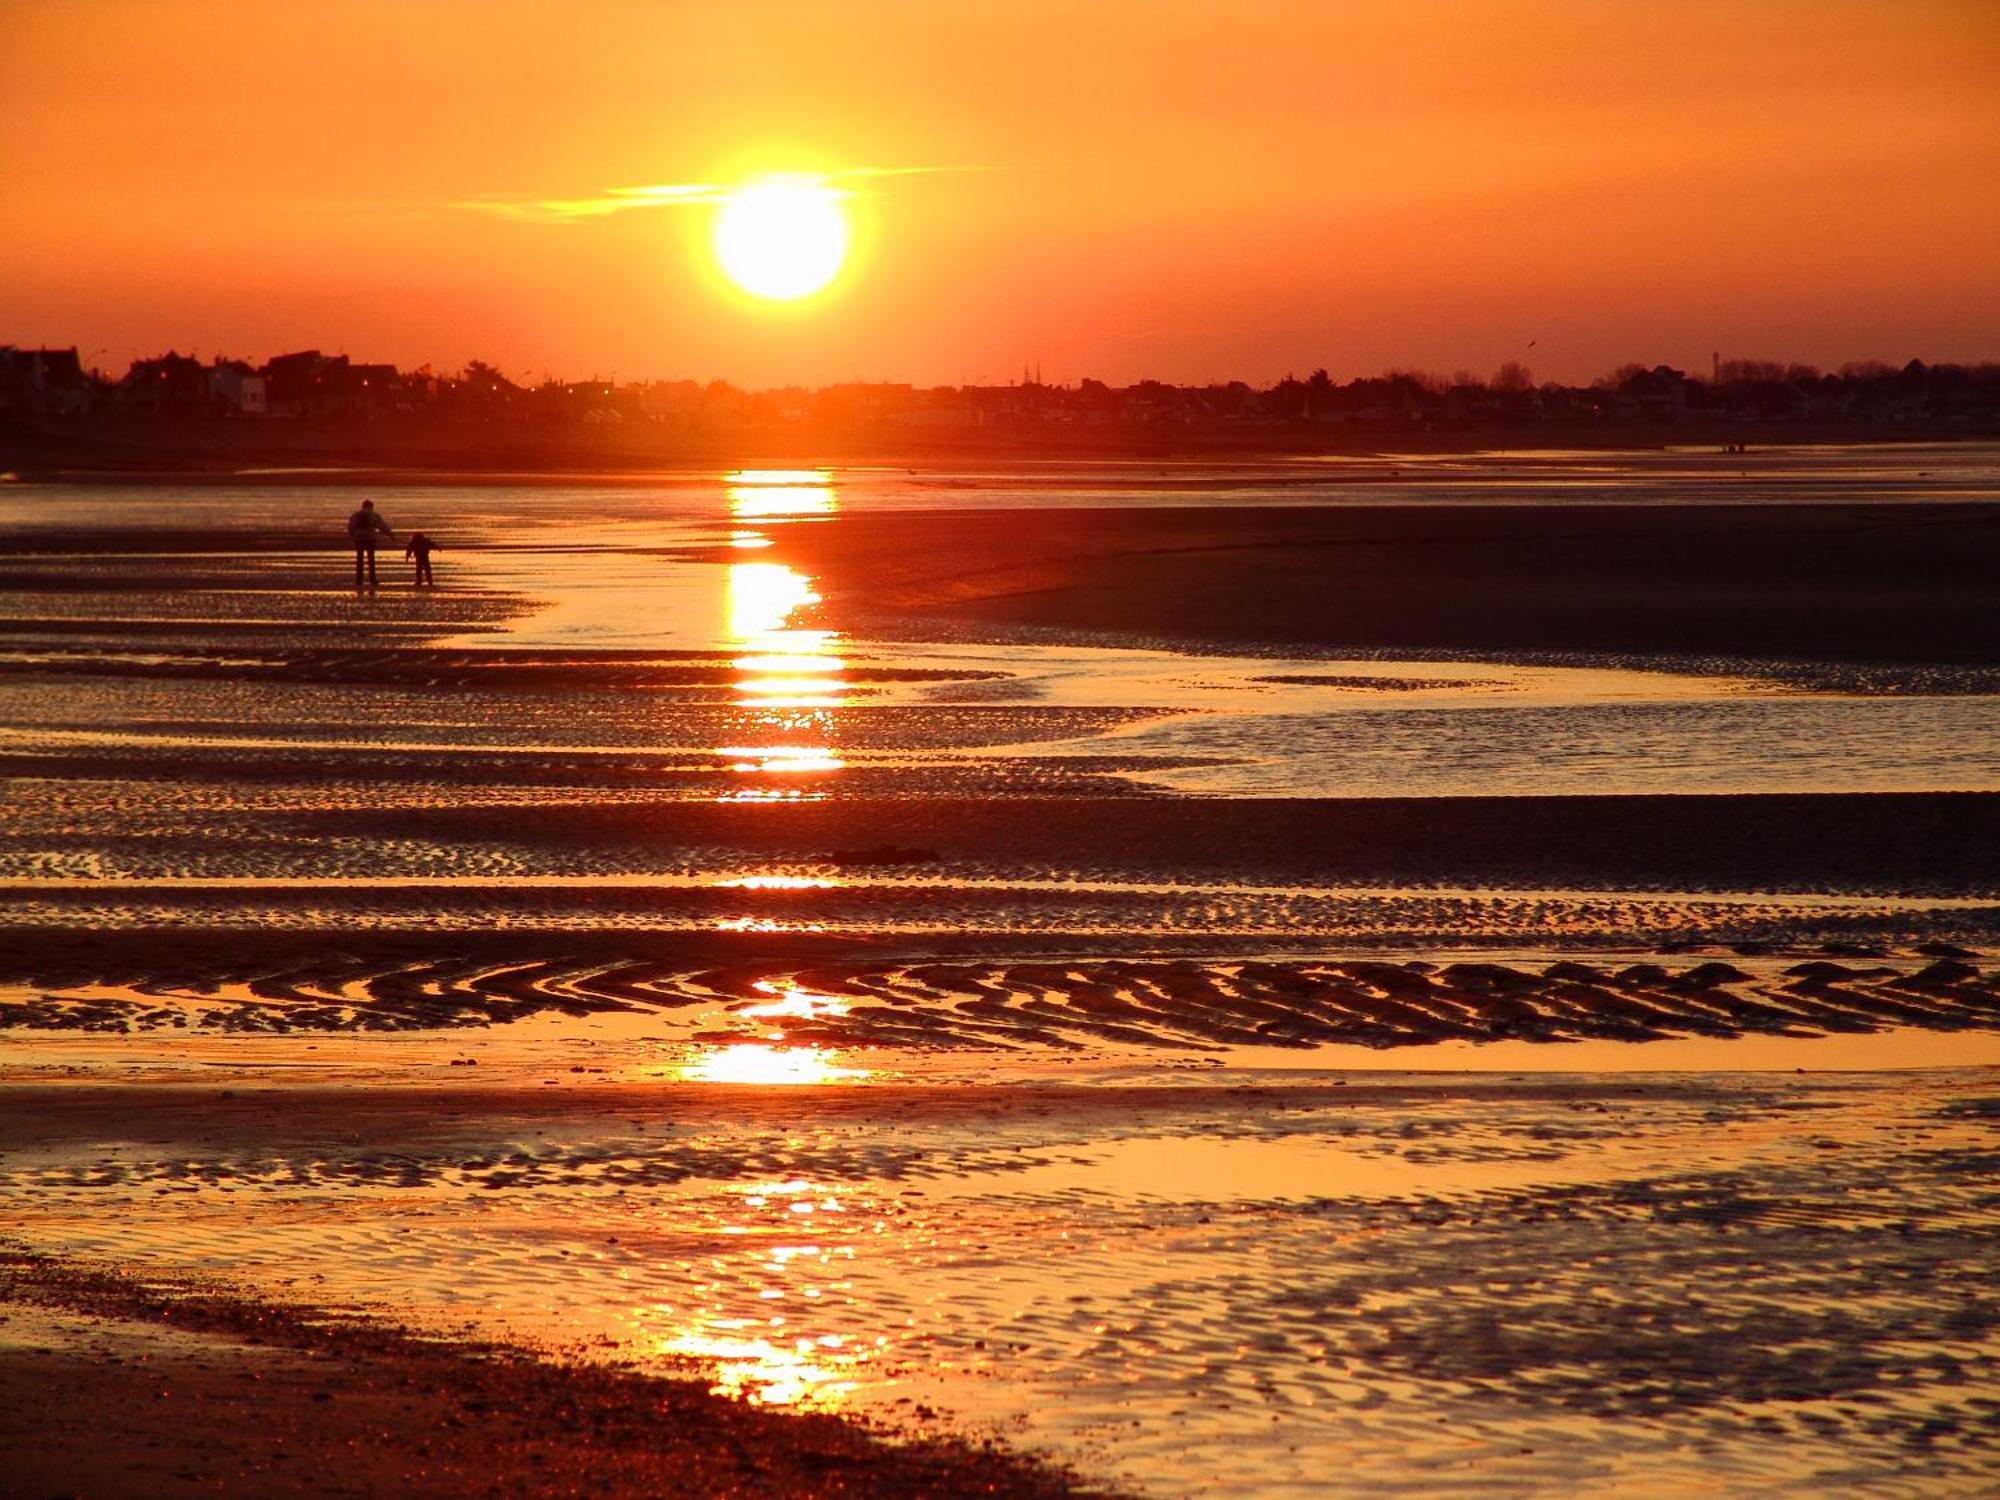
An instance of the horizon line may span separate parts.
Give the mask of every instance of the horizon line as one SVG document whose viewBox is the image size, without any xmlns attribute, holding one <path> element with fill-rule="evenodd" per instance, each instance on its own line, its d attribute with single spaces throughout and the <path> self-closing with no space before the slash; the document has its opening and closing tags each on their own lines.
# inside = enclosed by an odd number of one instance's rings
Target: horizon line
<svg viewBox="0 0 2000 1500">
<path fill-rule="evenodd" d="M 1276 388 L 1291 380 L 1306 384 L 1321 376 L 1335 386 L 1363 381 L 1405 378 L 1427 387 L 1487 385 L 1517 369 L 1533 390 L 1549 386 L 1585 388 L 1640 371 L 1672 370 L 1687 379 L 1712 383 L 1722 366 L 1753 365 L 1782 373 L 1754 378 L 1819 378 L 1906 371 L 1913 364 L 1925 369 L 1988 370 L 2000 365 L 2000 355 L 1964 360 L 1931 360 L 1915 354 L 1899 361 L 1865 356 L 1824 364 L 1806 360 L 1712 353 L 1709 373 L 1680 367 L 1666 360 L 1627 360 L 1582 381 L 1536 378 L 1524 360 L 1505 360 L 1491 373 L 1400 364 L 1342 376 L 1319 364 L 1302 376 L 1295 367 L 1261 381 L 1240 375 L 1211 376 L 1196 380 L 1173 380 L 1147 374 L 1120 381 L 1082 374 L 1045 381 L 1038 360 L 1025 360 L 1018 371 L 996 380 L 985 376 L 928 381 L 856 374 L 818 382 L 786 381 L 758 386 L 742 385 L 723 376 L 592 374 L 580 377 L 521 367 L 518 380 L 504 365 L 474 357 L 451 369 L 434 369 L 429 359 L 413 366 L 355 357 L 342 348 L 330 353 L 317 346 L 295 347 L 258 358 L 216 352 L 203 359 L 196 344 L 184 356 L 174 345 L 156 354 L 133 353 L 122 376 L 113 376 L 101 365 L 82 366 L 85 375 L 117 383 L 139 365 L 175 358 L 191 359 L 210 368 L 233 362 L 260 368 L 280 359 L 310 354 L 360 365 L 386 364 L 401 377 L 423 375 L 438 379 L 462 378 L 479 366 L 522 388 L 603 384 L 618 386 L 670 384 L 721 385 L 753 393 L 791 390 L 816 391 L 843 386 L 903 386 L 923 390 L 1035 386 L 1060 390 L 1092 381 L 1116 389 L 1152 384 L 1188 389 L 1213 389 L 1243 385 L 1255 389 Z M 80 343 L 61 345 L 0 342 L 0 350 L 28 354 L 77 354 L 80 363 L 105 349 L 82 355 Z"/>
</svg>

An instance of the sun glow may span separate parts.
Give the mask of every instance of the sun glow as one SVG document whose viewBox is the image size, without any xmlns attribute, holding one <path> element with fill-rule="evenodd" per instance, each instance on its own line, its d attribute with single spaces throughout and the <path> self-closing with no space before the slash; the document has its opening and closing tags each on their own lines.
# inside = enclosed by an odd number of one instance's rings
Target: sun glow
<svg viewBox="0 0 2000 1500">
<path fill-rule="evenodd" d="M 714 226 L 713 247 L 718 263 L 731 282 L 751 295 L 771 300 L 794 300 L 822 290 L 836 277 L 846 258 L 850 233 L 839 192 L 815 177 L 773 176 L 759 179 L 733 191 L 724 201 Z"/>
</svg>

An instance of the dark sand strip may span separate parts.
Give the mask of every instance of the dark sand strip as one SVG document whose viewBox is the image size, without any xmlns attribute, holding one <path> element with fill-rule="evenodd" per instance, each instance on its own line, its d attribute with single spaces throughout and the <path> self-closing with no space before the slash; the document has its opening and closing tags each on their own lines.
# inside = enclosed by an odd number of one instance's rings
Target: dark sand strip
<svg viewBox="0 0 2000 1500">
<path fill-rule="evenodd" d="M 865 1085 L 705 1084 L 695 1088 L 587 1077 L 564 1089 L 517 1082 L 484 1082 L 471 1070 L 454 1073 L 450 1082 L 414 1081 L 387 1087 L 329 1085 L 311 1078 L 245 1083 L 19 1083 L 0 1088 L 0 1149 L 32 1157 L 105 1143 L 184 1145 L 240 1158 L 230 1170 L 242 1174 L 279 1147 L 301 1161 L 392 1156 L 399 1171 L 413 1152 L 439 1150 L 438 1167 L 475 1182 L 519 1169 L 511 1147 L 472 1162 L 456 1152 L 467 1141 L 510 1140 L 525 1128 L 558 1125 L 613 1131 L 640 1121 L 650 1129 L 742 1126 L 761 1133 L 795 1131 L 803 1120 L 848 1125 L 991 1124 L 1017 1117 L 1025 1106 L 1049 1128 L 1180 1119 L 1249 1109 L 1263 1115 L 1327 1103 L 1324 1081 L 1242 1083 L 1221 1072 L 1193 1075 L 1180 1085 L 1038 1082 L 1029 1094 L 1014 1086 L 889 1081 Z M 1761 1085 L 1700 1074 L 1513 1075 L 1483 1072 L 1368 1073 L 1347 1074 L 1339 1085 L 1339 1106 L 1417 1109 L 1472 1103 L 1614 1104 L 1673 1098 L 1712 1104 Z M 149 1168 L 131 1163 L 99 1162 L 76 1168 L 100 1182 L 143 1178 Z"/>
<path fill-rule="evenodd" d="M 1084 817 L 1073 798 L 939 796 L 848 799 L 788 806 L 779 821 L 763 806 L 699 802 L 539 809 L 529 818 L 513 807 L 426 808 L 414 826 L 441 843 L 504 840 L 554 849 L 645 848 L 656 870 L 683 856 L 713 869 L 720 858 L 811 862 L 821 852 L 875 845 L 933 849 L 948 873 L 976 867 L 1133 879 L 1152 871 L 1179 880 L 1450 883 L 1641 890 L 1837 890 L 1909 895 L 1966 895 L 2000 892 L 2000 794 L 1979 793 L 1818 794 L 1320 799 L 1117 798 L 1091 801 Z M 354 808 L 298 813 L 286 821 L 300 833 L 406 837 L 414 825 L 402 810 Z"/>
<path fill-rule="evenodd" d="M 773 1412 L 711 1395 L 704 1384 L 559 1363 L 497 1345 L 445 1345 L 394 1329 L 206 1290 L 168 1296 L 105 1271 L 28 1254 L 0 1254 L 0 1440 L 7 1495 L 141 1497 L 205 1494 L 496 1496 L 1052 1496 L 1086 1493 L 1069 1474 L 986 1447 L 936 1438 L 895 1446 L 848 1420 Z"/>
<path fill-rule="evenodd" d="M 1421 505 L 1389 507 L 1044 510 L 1027 521 L 1009 512 L 857 514 L 785 537 L 786 560 L 821 578 L 833 609 L 1153 637 L 1354 647 L 1713 655 L 1832 662 L 1996 664 L 2000 655 L 2000 505 Z"/>
</svg>

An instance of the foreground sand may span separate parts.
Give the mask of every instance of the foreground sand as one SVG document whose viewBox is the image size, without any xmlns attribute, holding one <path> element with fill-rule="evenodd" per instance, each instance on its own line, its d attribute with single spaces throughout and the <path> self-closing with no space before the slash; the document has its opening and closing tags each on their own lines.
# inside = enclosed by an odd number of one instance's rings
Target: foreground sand
<svg viewBox="0 0 2000 1500">
<path fill-rule="evenodd" d="M 111 1323 L 13 1321 L 15 1342 L 70 1351 L 0 1360 L 9 1377 L 84 1398 L 138 1397 L 100 1420 L 103 1407 L 46 1400 L 25 1412 L 75 1465 L 96 1463 L 107 1432 L 142 1466 L 271 1462 L 274 1472 L 355 1436 L 379 1448 L 356 1493 L 400 1492 L 396 1463 L 430 1464 L 504 1489 L 539 1450 L 553 1473 L 600 1459 L 644 1489 L 695 1433 L 708 1466 L 686 1492 L 1043 1493 L 1058 1480 L 934 1442 L 897 1456 L 823 1418 L 780 1418 L 769 1407 L 908 1413 L 1070 1457 L 1088 1472 L 1151 1493 L 1974 1493 L 1995 1459 L 1990 1160 L 1996 1107 L 1991 1035 L 1950 1043 L 1974 1066 L 1842 1072 L 1907 1056 L 1910 1037 L 1498 1046 L 1483 1072 L 1396 1072 L 1369 1065 L 1365 1048 L 1272 1072 L 1270 1058 L 1013 1060 L 788 1087 L 701 1082 L 644 1036 L 506 1026 L 399 1045 L 385 1060 L 381 1040 L 195 1039 L 120 1067 L 120 1038 L 62 1043 L 79 1072 L 0 1090 L 0 1214 L 31 1244 L 68 1246 L 72 1261 L 29 1268 L 15 1294 Z M 110 1256 L 147 1288 L 202 1278 L 344 1315 L 365 1308 L 473 1348 L 199 1296 L 185 1318 L 153 1291 L 75 1273 Z M 293 1458 L 244 1439 L 242 1391 L 287 1399 L 267 1420 Z M 701 1381 L 766 1407 L 713 1408 L 697 1385 L 663 1390 L 619 1366 Z M 598 1368 L 490 1358 L 487 1340 Z M 155 1325 L 222 1336 L 224 1344 L 162 1345 Z"/>
<path fill-rule="evenodd" d="M 172 1296 L 106 1271 L 35 1256 L 0 1254 L 0 1448 L 6 1452 L 6 1494 L 141 1497 L 182 1495 L 835 1496 L 983 1495 L 1032 1497 L 1087 1493 L 1059 1471 L 988 1449 L 944 1440 L 892 1445 L 841 1419 L 779 1415 L 708 1393 L 706 1384 L 558 1363 L 496 1346 L 411 1337 L 395 1329 L 197 1289 Z"/>
</svg>

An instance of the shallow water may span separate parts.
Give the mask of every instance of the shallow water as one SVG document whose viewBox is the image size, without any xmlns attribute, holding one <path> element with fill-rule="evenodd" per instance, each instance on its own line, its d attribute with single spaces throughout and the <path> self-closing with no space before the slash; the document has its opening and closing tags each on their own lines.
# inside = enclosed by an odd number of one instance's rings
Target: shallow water
<svg viewBox="0 0 2000 1500">
<path fill-rule="evenodd" d="M 692 500 L 699 506 L 720 485 L 739 493 L 739 512 L 757 519 L 773 513 L 754 493 L 772 488 L 811 496 L 814 508 L 901 510 L 1156 506 L 1519 503 L 1746 503 L 1884 503 L 1990 497 L 2000 482 L 2000 444 L 1955 441 L 1947 444 L 1768 445 L 1744 455 L 1697 449 L 1496 451 L 1470 454 L 1395 453 L 1361 457 L 1327 455 L 1288 460 L 1055 461 L 931 470 L 892 466 L 668 471 L 613 480 L 526 474 L 488 483 L 447 476 L 435 483 L 367 470 L 250 470 L 232 480 L 229 495 L 199 484 L 107 489 L 92 504 L 106 524 L 159 525 L 163 512 L 175 527 L 228 526 L 241 514 L 237 494 L 266 514 L 331 493 L 329 483 L 358 485 L 390 514 L 449 508 L 456 521 L 521 525 L 552 517 L 569 526 L 580 516 L 649 517 Z M 75 490 L 16 481 L 0 483 L 0 504 Z M 453 490 L 471 492 L 455 503 L 441 498 Z"/>
<path fill-rule="evenodd" d="M 1218 762 L 1131 773 L 1175 790 L 1235 796 L 1442 796 L 1991 790 L 2000 787 L 2000 700 L 1974 696 L 1862 698 L 1796 696 L 1498 707 L 1476 712 L 1423 708 L 1203 716 L 1123 729 L 1089 743 L 1088 750 Z"/>
</svg>

